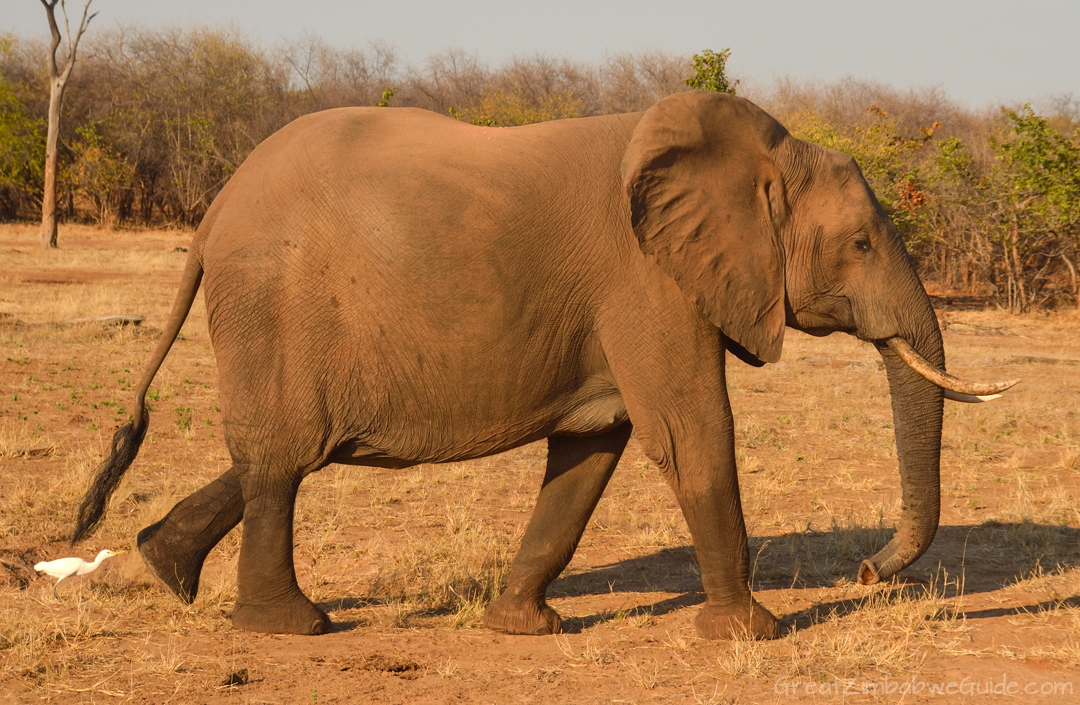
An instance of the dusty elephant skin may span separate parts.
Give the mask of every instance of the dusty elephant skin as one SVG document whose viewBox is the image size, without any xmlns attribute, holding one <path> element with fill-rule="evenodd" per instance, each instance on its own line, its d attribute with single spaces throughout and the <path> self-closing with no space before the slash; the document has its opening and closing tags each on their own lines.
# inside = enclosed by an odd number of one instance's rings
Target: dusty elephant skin
<svg viewBox="0 0 1080 705">
<path fill-rule="evenodd" d="M 725 383 L 725 347 L 753 364 L 779 360 L 786 326 L 821 335 L 842 330 L 878 346 L 890 381 L 904 503 L 902 522 L 891 544 L 863 564 L 861 581 L 886 580 L 925 552 L 938 526 L 942 390 L 902 363 L 885 341 L 898 336 L 938 369 L 944 369 L 943 347 L 931 306 L 895 228 L 876 202 L 852 158 L 796 140 L 770 116 L 742 98 L 689 92 L 664 99 L 645 113 L 560 121 L 517 128 L 483 128 L 415 109 L 339 109 L 300 118 L 257 148 L 220 194 L 195 235 L 174 310 L 137 390 L 134 423 L 120 430 L 81 508 L 75 541 L 92 531 L 145 433 L 144 396 L 203 284 L 221 386 L 221 405 L 232 468 L 139 534 L 140 551 L 155 573 L 185 602 L 195 598 L 202 561 L 214 544 L 243 519 L 234 627 L 261 632 L 318 634 L 331 622 L 297 587 L 292 554 L 293 501 L 302 478 L 332 462 L 391 468 L 478 458 L 547 437 L 548 466 L 534 512 L 502 596 L 488 607 L 489 627 L 526 635 L 559 632 L 560 618 L 545 602 L 546 587 L 567 565 L 633 429 L 676 495 L 693 538 L 707 600 L 695 623 L 705 638 L 776 637 L 779 623 L 748 590 L 748 550 L 735 464 L 733 421 Z"/>
</svg>

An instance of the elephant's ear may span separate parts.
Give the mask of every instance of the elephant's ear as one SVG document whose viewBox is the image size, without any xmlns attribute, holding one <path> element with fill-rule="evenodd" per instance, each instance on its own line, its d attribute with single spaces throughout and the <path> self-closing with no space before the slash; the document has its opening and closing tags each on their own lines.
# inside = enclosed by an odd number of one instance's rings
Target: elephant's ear
<svg viewBox="0 0 1080 705">
<path fill-rule="evenodd" d="M 780 170 L 770 155 L 788 134 L 778 122 L 748 101 L 725 94 L 694 92 L 668 96 L 648 110 L 636 127 L 622 163 L 623 184 L 630 198 L 632 225 L 642 250 L 653 258 L 695 304 L 725 334 L 763 362 L 775 362 L 780 359 L 785 325 L 784 257 L 778 232 L 788 212 Z"/>
</svg>

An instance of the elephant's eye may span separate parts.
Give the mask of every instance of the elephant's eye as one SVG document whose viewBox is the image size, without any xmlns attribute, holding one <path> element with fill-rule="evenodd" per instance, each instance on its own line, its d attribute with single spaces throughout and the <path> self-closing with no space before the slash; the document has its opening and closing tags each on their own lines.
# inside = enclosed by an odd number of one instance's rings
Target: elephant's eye
<svg viewBox="0 0 1080 705">
<path fill-rule="evenodd" d="M 869 239 L 865 237 L 860 237 L 856 239 L 854 244 L 856 249 L 861 252 L 868 252 L 871 248 L 871 244 Z"/>
</svg>

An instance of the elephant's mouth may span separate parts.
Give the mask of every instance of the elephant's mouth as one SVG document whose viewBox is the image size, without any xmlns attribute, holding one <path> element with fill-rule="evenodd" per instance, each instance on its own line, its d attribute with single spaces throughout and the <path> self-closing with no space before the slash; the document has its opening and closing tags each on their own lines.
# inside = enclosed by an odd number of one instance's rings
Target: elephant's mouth
<svg viewBox="0 0 1080 705">
<path fill-rule="evenodd" d="M 1003 392 L 1020 382 L 1020 378 L 996 383 L 977 383 L 961 379 L 937 368 L 916 352 L 914 348 L 905 340 L 899 337 L 891 337 L 884 342 L 913 370 L 929 381 L 943 389 L 946 398 L 965 403 L 980 403 L 999 398 Z"/>
</svg>

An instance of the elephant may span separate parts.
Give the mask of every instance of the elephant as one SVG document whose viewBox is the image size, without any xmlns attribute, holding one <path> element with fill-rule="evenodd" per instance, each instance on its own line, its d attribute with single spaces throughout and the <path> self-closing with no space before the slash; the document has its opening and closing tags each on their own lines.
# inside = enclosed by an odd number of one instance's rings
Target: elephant
<svg viewBox="0 0 1080 705">
<path fill-rule="evenodd" d="M 903 494 L 902 516 L 892 541 L 858 569 L 863 585 L 888 579 L 927 551 L 939 523 L 939 465 L 944 395 L 975 402 L 1009 385 L 978 385 L 946 375 L 942 340 L 930 302 L 900 236 L 850 156 L 794 138 L 766 111 L 740 97 L 701 91 L 670 95 L 641 113 L 569 119 L 510 128 L 475 126 L 419 109 L 341 108 L 300 117 L 258 145 L 221 191 L 193 236 L 175 305 L 136 391 L 133 419 L 118 430 L 80 506 L 73 542 L 87 536 L 102 520 L 108 498 L 135 457 L 150 421 L 144 397 L 202 286 L 218 369 L 223 427 L 232 467 L 137 535 L 139 551 L 156 576 L 186 603 L 194 600 L 205 555 L 238 523 L 243 522 L 233 627 L 262 633 L 322 634 L 331 621 L 298 587 L 292 556 L 294 500 L 303 478 L 333 462 L 387 469 L 476 459 L 547 438 L 546 473 L 503 593 L 485 608 L 484 623 L 497 631 L 540 635 L 560 632 L 561 618 L 544 600 L 547 587 L 567 565 L 632 432 L 677 498 L 692 537 L 706 599 L 694 621 L 704 638 L 776 638 L 779 620 L 753 598 L 748 582 L 748 547 L 736 468 L 734 423 L 725 380 L 726 351 L 755 366 L 779 361 L 786 327 L 818 335 L 844 331 L 877 347 L 887 370 Z"/>
</svg>

